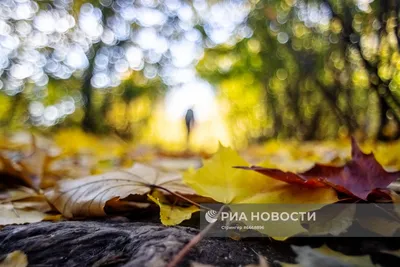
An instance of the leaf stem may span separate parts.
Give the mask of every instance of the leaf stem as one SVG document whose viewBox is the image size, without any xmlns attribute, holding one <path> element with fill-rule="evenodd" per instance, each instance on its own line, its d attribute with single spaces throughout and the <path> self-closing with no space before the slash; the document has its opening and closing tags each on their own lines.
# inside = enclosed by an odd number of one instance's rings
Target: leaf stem
<svg viewBox="0 0 400 267">
<path fill-rule="evenodd" d="M 210 210 L 210 208 L 202 205 L 193 201 L 188 198 L 184 197 L 184 196 L 170 190 L 161 186 L 157 185 L 154 185 L 150 184 L 148 185 L 152 188 L 155 188 L 163 190 L 171 194 L 188 202 L 196 206 L 197 207 L 202 208 L 206 210 Z"/>
<path fill-rule="evenodd" d="M 203 239 L 206 234 L 211 230 L 214 224 L 215 223 L 211 223 L 208 225 L 200 232 L 194 237 L 190 240 L 190 242 L 186 244 L 167 266 L 168 267 L 176 267 L 183 259 L 189 252 L 191 248 L 192 248 Z M 216 217 L 218 218 L 223 210 L 225 206 L 226 205 L 223 205 L 218 212 Z"/>
</svg>

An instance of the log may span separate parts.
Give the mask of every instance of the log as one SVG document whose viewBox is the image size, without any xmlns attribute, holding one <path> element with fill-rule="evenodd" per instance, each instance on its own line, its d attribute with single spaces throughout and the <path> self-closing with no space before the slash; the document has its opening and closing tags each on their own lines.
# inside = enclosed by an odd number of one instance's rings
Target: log
<svg viewBox="0 0 400 267">
<path fill-rule="evenodd" d="M 104 266 L 122 266 L 127 267 L 142 266 L 163 266 L 171 260 L 187 242 L 197 234 L 198 230 L 193 228 L 180 226 L 172 227 L 166 227 L 160 224 L 144 222 L 109 221 L 77 221 L 43 222 L 24 225 L 6 226 L 0 232 L 0 259 L 12 251 L 21 250 L 28 255 L 29 266 L 41 267 L 50 266 L 76 267 L 93 266 L 97 267 Z M 233 266 L 244 265 L 258 262 L 258 253 L 267 256 L 270 261 L 279 260 L 294 260 L 289 244 L 283 244 L 273 247 L 268 244 L 272 242 L 268 238 L 264 239 L 239 241 L 228 239 L 211 238 L 202 240 L 185 258 L 180 266 L 190 266 L 191 262 L 210 264 L 217 266 Z"/>
<path fill-rule="evenodd" d="M 28 255 L 29 266 L 36 267 L 83 267 L 87 266 L 102 267 L 106 266 L 143 267 L 155 267 L 164 266 L 199 232 L 196 228 L 182 226 L 166 227 L 159 223 L 151 222 L 130 221 L 125 218 L 119 217 L 112 219 L 74 221 L 42 222 L 23 225 L 17 225 L 7 226 L 0 230 L 0 261 L 9 253 L 16 250 L 21 250 Z M 292 250 L 290 245 L 309 245 L 313 247 L 318 247 L 325 243 L 330 247 L 341 252 L 352 255 L 369 254 L 374 263 L 378 263 L 382 266 L 400 266 L 400 260 L 396 256 L 380 253 L 380 251 L 400 249 L 400 238 L 293 238 L 285 242 L 278 242 L 266 237 L 264 238 L 248 238 L 238 241 L 226 238 L 205 238 L 192 249 L 178 266 L 191 266 L 192 262 L 208 264 L 215 266 L 242 266 L 258 263 L 260 254 L 266 258 L 271 266 L 278 266 L 277 261 L 294 263 L 296 257 Z M 332 267 L 349 265 L 335 264 L 336 260 L 329 258 L 317 256 L 309 259 L 308 267 L 320 267 L 323 260 L 323 265 Z"/>
</svg>

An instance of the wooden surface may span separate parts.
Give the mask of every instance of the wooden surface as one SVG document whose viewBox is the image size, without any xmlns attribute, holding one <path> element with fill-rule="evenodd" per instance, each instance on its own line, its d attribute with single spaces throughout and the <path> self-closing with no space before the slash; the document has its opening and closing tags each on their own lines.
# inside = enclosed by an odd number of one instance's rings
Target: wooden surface
<svg viewBox="0 0 400 267">
<path fill-rule="evenodd" d="M 0 261 L 6 254 L 16 250 L 23 250 L 28 256 L 29 266 L 38 267 L 47 267 L 58 266 L 62 267 L 109 266 L 129 266 L 152 267 L 164 266 L 192 238 L 197 234 L 198 230 L 188 227 L 165 227 L 158 223 L 140 222 L 132 222 L 125 218 L 104 219 L 96 221 L 77 221 L 43 222 L 25 225 L 7 226 L 0 230 Z M 217 266 L 243 266 L 258 262 L 258 254 L 263 255 L 272 266 L 278 266 L 275 261 L 294 262 L 295 256 L 291 249 L 291 245 L 309 245 L 313 247 L 318 247 L 325 243 L 332 248 L 352 255 L 369 253 L 374 261 L 382 266 L 400 266 L 399 259 L 393 256 L 382 254 L 377 251 L 398 249 L 400 245 L 400 238 L 297 238 L 284 242 L 274 241 L 268 238 L 246 239 L 238 241 L 221 238 L 206 238 L 201 241 L 187 256 L 181 266 L 190 266 L 191 262 L 195 262 Z M 310 260 L 309 266 L 320 267 L 321 257 Z M 328 264 L 329 259 L 322 258 L 323 264 Z"/>
</svg>

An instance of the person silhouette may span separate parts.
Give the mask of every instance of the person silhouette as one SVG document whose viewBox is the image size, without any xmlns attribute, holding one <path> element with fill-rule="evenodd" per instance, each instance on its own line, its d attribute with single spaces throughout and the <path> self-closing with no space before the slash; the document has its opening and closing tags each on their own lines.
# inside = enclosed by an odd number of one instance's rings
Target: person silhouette
<svg viewBox="0 0 400 267">
<path fill-rule="evenodd" d="M 189 141 L 190 135 L 194 126 L 195 120 L 193 108 L 189 108 L 186 112 L 185 118 L 185 122 L 187 133 L 187 141 Z"/>
</svg>

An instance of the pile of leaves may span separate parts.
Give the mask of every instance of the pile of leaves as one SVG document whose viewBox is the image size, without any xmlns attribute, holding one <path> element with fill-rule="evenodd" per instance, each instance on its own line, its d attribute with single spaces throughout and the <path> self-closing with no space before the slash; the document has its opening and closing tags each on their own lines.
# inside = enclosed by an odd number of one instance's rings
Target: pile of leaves
<svg viewBox="0 0 400 267">
<path fill-rule="evenodd" d="M 62 220 L 106 216 L 110 214 L 131 214 L 154 205 L 159 206 L 161 222 L 165 225 L 176 225 L 191 218 L 192 214 L 203 208 L 202 203 L 243 204 L 314 204 L 323 209 L 339 202 L 362 203 L 400 202 L 400 197 L 391 189 L 396 188 L 396 181 L 400 176 L 400 172 L 386 169 L 378 162 L 373 153 L 367 154 L 362 151 L 355 140 L 351 140 L 351 159 L 348 158 L 347 145 L 330 148 L 322 146 L 303 147 L 303 157 L 293 158 L 294 153 L 299 153 L 299 148 L 292 153 L 287 149 L 269 149 L 267 144 L 260 164 L 251 165 L 234 150 L 221 145 L 218 151 L 208 159 L 200 161 L 192 155 L 179 158 L 167 159 L 158 153 L 148 149 L 138 154 L 139 148 L 110 140 L 102 141 L 82 135 L 88 145 L 79 146 L 72 137 L 58 136 L 53 140 L 31 137 L 29 142 L 19 143 L 9 139 L 3 139 L 3 144 L 0 148 L 0 170 L 1 174 L 0 195 L 0 225 L 28 223 L 46 220 Z M 290 222 L 290 235 L 283 237 L 275 237 L 272 229 L 259 230 L 261 233 L 276 239 L 284 239 L 302 233 L 341 235 L 352 225 L 355 210 L 350 208 L 335 213 L 329 218 L 330 226 L 315 225 L 307 228 L 298 221 Z M 400 216 L 400 210 L 394 209 L 394 221 L 386 227 L 384 233 L 373 224 L 362 222 L 362 226 L 379 234 L 388 234 L 398 231 Z M 260 146 L 257 151 L 241 153 L 253 162 L 260 157 Z M 179 160 L 179 168 L 167 166 L 176 166 Z M 275 160 L 283 155 L 283 160 Z"/>
</svg>

